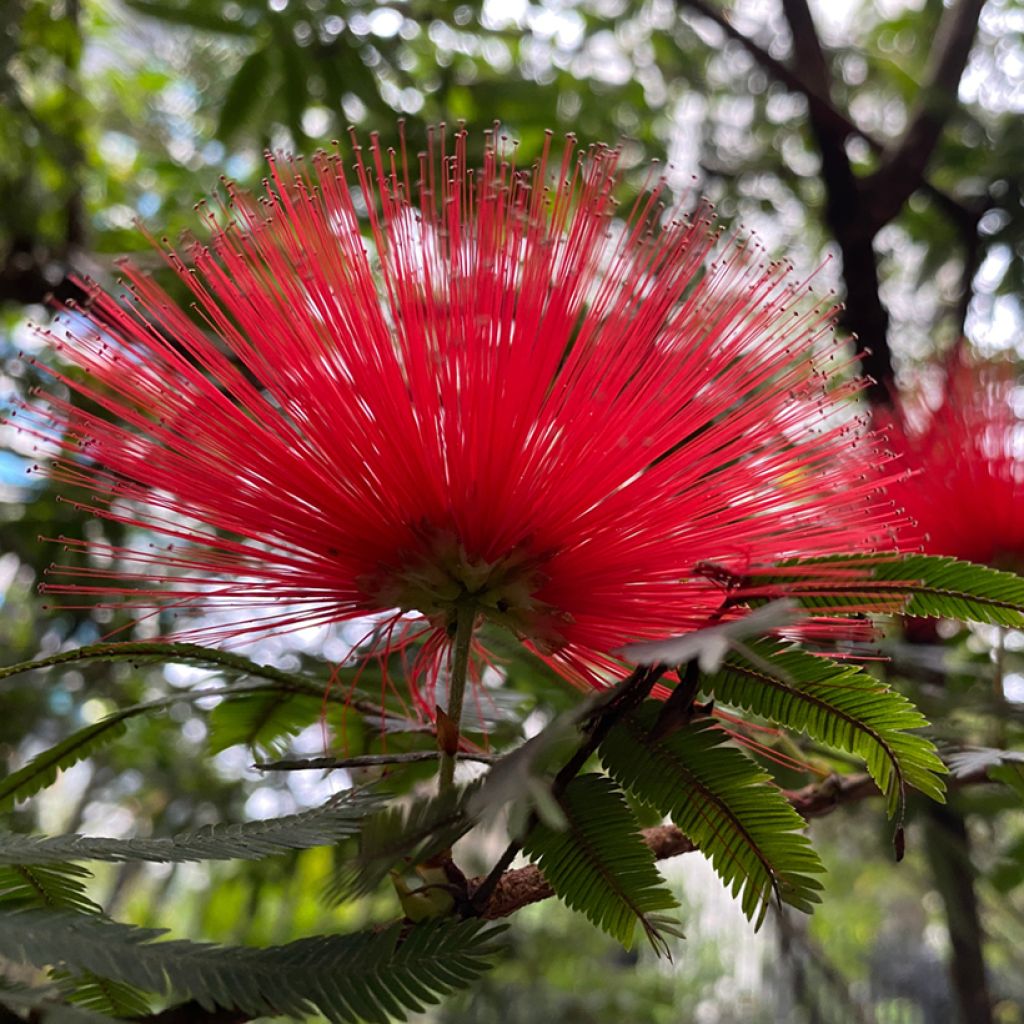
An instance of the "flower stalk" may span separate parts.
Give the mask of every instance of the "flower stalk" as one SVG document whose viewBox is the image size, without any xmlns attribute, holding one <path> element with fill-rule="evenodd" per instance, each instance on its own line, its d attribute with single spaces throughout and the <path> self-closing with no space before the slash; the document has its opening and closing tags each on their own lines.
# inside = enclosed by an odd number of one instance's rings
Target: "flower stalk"
<svg viewBox="0 0 1024 1024">
<path fill-rule="evenodd" d="M 453 786 L 457 751 L 459 746 L 464 695 L 468 676 L 471 644 L 476 617 L 476 608 L 473 602 L 465 600 L 458 603 L 454 625 L 454 635 L 448 691 L 448 704 L 443 724 L 439 715 L 438 742 L 441 753 L 439 767 L 439 791 L 444 792 Z"/>
</svg>

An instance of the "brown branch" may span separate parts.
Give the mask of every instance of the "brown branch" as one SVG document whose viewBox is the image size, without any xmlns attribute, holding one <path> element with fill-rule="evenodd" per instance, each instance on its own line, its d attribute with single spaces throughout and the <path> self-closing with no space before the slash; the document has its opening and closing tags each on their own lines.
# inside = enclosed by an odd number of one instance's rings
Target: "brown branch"
<svg viewBox="0 0 1024 1024">
<path fill-rule="evenodd" d="M 784 64 L 731 24 L 723 13 L 706 0 L 677 0 L 677 6 L 690 8 L 717 25 L 726 36 L 740 45 L 766 70 L 778 81 L 791 91 L 803 95 L 808 104 L 808 109 L 825 125 L 844 140 L 851 135 L 861 138 L 875 154 L 884 154 L 886 145 L 857 124 L 848 116 L 833 105 L 829 97 L 822 94 L 811 85 L 804 75 Z M 976 213 L 956 198 L 925 180 L 920 180 L 920 187 L 962 233 L 972 232 L 977 221 Z"/>
<path fill-rule="evenodd" d="M 874 782 L 867 773 L 843 776 L 832 776 L 823 782 L 785 793 L 789 802 L 807 820 L 827 816 L 840 807 L 880 795 Z M 537 867 L 531 865 L 504 872 L 480 915 L 488 920 L 507 917 L 525 906 L 551 897 L 555 894 Z M 643 830 L 641 835 L 657 861 L 694 851 L 697 847 L 674 825 L 662 825 Z M 990 781 L 984 770 L 953 778 L 950 785 L 958 787 Z M 471 888 L 480 882 L 480 878 L 470 881 Z"/>
<path fill-rule="evenodd" d="M 949 118 L 956 109 L 958 88 L 973 45 L 985 0 L 961 0 L 945 11 L 939 26 L 924 76 L 903 134 L 883 152 L 881 167 L 864 183 L 872 222 L 875 231 L 895 217 L 911 194 L 920 186 L 927 166 Z"/>
</svg>

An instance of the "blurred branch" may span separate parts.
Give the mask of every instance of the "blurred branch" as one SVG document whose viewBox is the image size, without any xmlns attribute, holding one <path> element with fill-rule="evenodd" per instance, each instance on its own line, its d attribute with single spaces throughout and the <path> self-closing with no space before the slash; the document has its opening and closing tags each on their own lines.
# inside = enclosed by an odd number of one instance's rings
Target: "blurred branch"
<svg viewBox="0 0 1024 1024">
<path fill-rule="evenodd" d="M 319 769 L 328 771 L 341 769 L 399 765 L 431 761 L 436 761 L 440 755 L 440 751 L 417 751 L 404 753 L 371 755 L 360 755 L 347 758 L 322 757 L 306 759 L 288 759 L 271 762 L 256 762 L 251 767 L 261 771 L 290 771 Z M 459 752 L 455 755 L 458 760 L 479 762 L 489 764 L 499 759 L 496 755 L 468 752 Z"/>
<path fill-rule="evenodd" d="M 991 1024 L 993 1016 L 984 959 L 984 935 L 974 881 L 977 871 L 971 857 L 969 834 L 964 816 L 955 806 L 930 804 L 925 809 L 924 826 L 926 856 L 931 867 L 933 880 L 944 905 L 948 926 L 951 949 L 949 960 L 950 979 L 959 1007 L 962 1020 L 975 1024 Z"/>
<path fill-rule="evenodd" d="M 883 151 L 881 167 L 864 182 L 875 231 L 896 216 L 903 204 L 922 182 L 925 171 L 947 121 L 957 107 L 958 87 L 973 45 L 985 0 L 961 0 L 944 11 L 930 54 L 928 64 L 905 130 L 901 137 Z"/>
<path fill-rule="evenodd" d="M 825 115 L 819 105 L 809 105 L 810 128 L 821 157 L 821 175 L 826 192 L 825 219 L 841 250 L 846 296 L 840 323 L 866 347 L 861 356 L 862 367 L 869 380 L 867 395 L 872 404 L 889 402 L 888 384 L 894 376 L 888 340 L 889 317 L 881 299 L 877 263 L 873 245 L 875 232 L 865 216 L 865 198 L 846 152 L 845 143 L 848 132 L 835 129 L 833 117 Z M 830 109 L 830 73 L 810 11 L 805 0 L 782 0 L 782 7 L 792 35 L 793 58 L 816 96 L 822 97 Z"/>
<path fill-rule="evenodd" d="M 807 101 L 809 110 L 817 116 L 822 124 L 827 126 L 844 140 L 853 134 L 863 140 L 875 154 L 884 154 L 887 146 L 859 126 L 847 115 L 835 107 L 828 96 L 822 94 L 799 72 L 790 68 L 733 26 L 724 13 L 707 0 L 677 0 L 677 7 L 688 7 L 715 23 L 728 38 L 738 43 L 766 70 L 789 90 L 803 95 Z M 955 197 L 943 191 L 926 180 L 921 180 L 918 185 L 962 232 L 972 230 L 977 221 L 977 214 Z"/>
</svg>

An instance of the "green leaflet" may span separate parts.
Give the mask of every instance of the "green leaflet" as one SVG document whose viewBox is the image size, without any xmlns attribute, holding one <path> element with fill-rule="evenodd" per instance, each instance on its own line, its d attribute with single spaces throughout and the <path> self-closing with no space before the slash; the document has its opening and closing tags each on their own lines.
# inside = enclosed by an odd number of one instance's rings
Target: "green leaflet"
<svg viewBox="0 0 1024 1024">
<path fill-rule="evenodd" d="M 0 957 L 36 965 L 56 965 L 81 970 L 162 994 L 171 991 L 209 1006 L 236 1008 L 253 1016 L 287 1014 L 301 1017 L 317 1010 L 338 1024 L 361 1020 L 384 1024 L 391 1018 L 403 1020 L 450 993 L 468 986 L 487 970 L 496 951 L 494 939 L 504 928 L 477 921 L 437 921 L 412 928 L 405 937 L 400 923 L 378 932 L 319 936 L 277 947 L 257 949 L 184 941 L 155 942 L 163 933 L 73 913 L 0 912 Z"/>
<path fill-rule="evenodd" d="M 929 724 L 908 699 L 882 684 L 854 665 L 842 664 L 772 639 L 746 641 L 745 649 L 729 652 L 719 670 L 701 677 L 701 689 L 728 704 L 739 707 L 792 730 L 804 732 L 825 745 L 862 756 L 871 775 L 886 797 L 889 816 L 900 813 L 904 799 L 905 782 L 936 800 L 944 799 L 944 785 L 940 776 L 947 771 L 930 740 L 907 732 Z"/>
<path fill-rule="evenodd" d="M 118 712 L 80 730 L 38 755 L 22 768 L 0 780 L 0 810 L 7 803 L 26 799 L 53 783 L 58 773 L 85 759 L 97 750 L 112 742 L 126 731 L 126 719 L 142 712 L 135 708 Z"/>
<path fill-rule="evenodd" d="M 343 865 L 326 887 L 324 897 L 329 902 L 336 902 L 348 896 L 372 891 L 396 865 L 405 860 L 415 863 L 428 859 L 449 847 L 476 823 L 467 810 L 468 799 L 480 788 L 477 782 L 467 787 L 449 789 L 442 793 L 416 798 L 410 803 L 396 804 L 374 813 L 364 820 L 360 834 L 359 853 L 355 865 Z"/>
<path fill-rule="evenodd" d="M 102 909 L 87 896 L 84 880 L 91 877 L 90 871 L 73 864 L 50 863 L 43 865 L 0 865 L 0 911 L 22 910 L 69 911 L 80 914 L 102 915 Z M 56 984 L 49 997 L 59 996 L 75 1007 L 110 1017 L 140 1016 L 149 1013 L 148 1001 L 134 986 L 110 981 L 86 971 L 50 970 L 50 978 Z M 43 1019 L 63 1019 L 52 1007 Z"/>
<path fill-rule="evenodd" d="M 309 725 L 322 719 L 324 703 L 322 696 L 268 689 L 238 696 L 221 702 L 211 711 L 209 743 L 211 753 L 217 753 L 235 744 L 243 744 L 251 749 L 257 756 L 269 758 L 282 756 L 285 743 Z"/>
<path fill-rule="evenodd" d="M 739 894 L 743 912 L 760 927 L 772 896 L 807 912 L 819 898 L 820 883 L 814 876 L 825 869 L 802 831 L 806 824 L 763 770 L 737 748 L 727 744 L 727 735 L 711 721 L 696 721 L 653 743 L 649 737 L 661 707 L 650 700 L 614 728 L 598 750 L 603 764 L 616 781 L 668 816 L 707 857 L 734 895 Z"/>
<path fill-rule="evenodd" d="M 76 865 L 64 863 L 36 864 L 30 862 L 18 864 L 0 864 L 0 909 L 22 909 L 26 908 L 70 910 L 81 913 L 99 913 L 102 909 L 88 897 L 83 879 L 91 878 L 91 872 Z"/>
<path fill-rule="evenodd" d="M 260 665 L 240 655 L 186 643 L 127 642 L 95 644 L 0 668 L 0 681 L 25 672 L 84 661 L 158 661 L 168 663 L 194 663 L 231 669 L 255 677 L 292 685 L 309 686 L 310 680 L 300 675 L 289 673 L 271 666 Z"/>
<path fill-rule="evenodd" d="M 146 1016 L 150 1011 L 149 1002 L 144 993 L 134 986 L 100 977 L 92 972 L 71 972 L 52 970 L 50 976 L 62 998 L 72 1005 L 84 1010 L 110 1017 L 120 1018 Z"/>
<path fill-rule="evenodd" d="M 123 861 L 146 861 L 172 863 L 211 860 L 256 860 L 294 850 L 334 844 L 357 834 L 366 817 L 381 807 L 383 798 L 372 791 L 351 790 L 339 794 L 320 807 L 275 819 L 209 826 L 198 831 L 168 838 L 146 839 L 114 839 L 71 835 L 53 836 L 29 836 L 0 832 L 0 865 L 43 865 L 75 860 Z"/>
<path fill-rule="evenodd" d="M 879 556 L 848 555 L 790 561 L 781 565 L 769 576 L 756 578 L 756 588 L 778 588 L 780 595 L 794 596 L 805 609 L 822 612 L 857 605 L 895 604 L 895 610 L 907 615 L 922 617 L 939 617 L 1024 628 L 1024 577 L 947 557 L 912 554 L 879 560 Z M 820 585 L 821 593 L 815 593 L 815 586 L 807 587 L 805 574 L 786 570 L 814 568 L 828 579 L 830 567 L 847 575 L 847 580 L 833 578 Z M 789 587 L 799 588 L 796 595 L 789 595 Z M 853 571 L 861 578 L 852 578 Z"/>
<path fill-rule="evenodd" d="M 595 924 L 630 949 L 638 921 L 657 952 L 668 952 L 650 914 L 679 906 L 655 865 L 653 854 L 640 837 L 638 824 L 619 788 L 607 776 L 588 774 L 573 779 L 559 799 L 567 824 L 563 831 L 541 824 L 534 826 L 523 843 L 523 851 L 535 861 L 558 896 L 571 908 L 583 913 Z"/>
<path fill-rule="evenodd" d="M 116 1020 L 109 1016 L 84 1007 L 71 1005 L 54 1001 L 64 995 L 55 987 L 40 989 L 0 983 L 0 1007 L 4 1007 L 12 1011 L 31 1011 L 32 1015 L 31 1019 L 42 1024 L 117 1024 Z"/>
</svg>

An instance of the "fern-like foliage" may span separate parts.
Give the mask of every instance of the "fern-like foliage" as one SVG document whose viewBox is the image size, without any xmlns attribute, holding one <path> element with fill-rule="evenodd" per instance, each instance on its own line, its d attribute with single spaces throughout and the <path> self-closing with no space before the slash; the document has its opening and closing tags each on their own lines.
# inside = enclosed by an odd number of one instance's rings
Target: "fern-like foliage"
<svg viewBox="0 0 1024 1024">
<path fill-rule="evenodd" d="M 144 839 L 117 839 L 79 836 L 74 834 L 48 837 L 20 835 L 0 832 L 0 865 L 49 865 L 67 861 L 90 860 L 119 862 L 144 861 L 172 863 L 214 860 L 256 860 L 294 850 L 334 844 L 359 833 L 364 820 L 383 805 L 383 797 L 371 790 L 349 790 L 337 795 L 319 808 L 282 817 L 236 824 L 208 826 L 197 831 L 168 838 Z"/>
<path fill-rule="evenodd" d="M 117 1020 L 111 1016 L 85 1007 L 70 1005 L 62 1001 L 64 995 L 54 987 L 44 989 L 34 988 L 18 985 L 5 985 L 0 982 L 0 1006 L 14 1013 L 21 1011 L 31 1015 L 28 1019 L 39 1024 L 120 1024 Z"/>
<path fill-rule="evenodd" d="M 419 863 L 440 853 L 449 847 L 473 826 L 474 821 L 467 811 L 467 802 L 478 789 L 478 783 L 467 787 L 450 789 L 440 794 L 415 798 L 412 802 L 394 804 L 366 818 L 361 828 L 359 853 L 355 865 L 345 865 L 328 884 L 324 894 L 326 901 L 334 902 L 348 895 L 364 894 L 373 890 L 387 875 L 390 870 L 403 861 Z"/>
<path fill-rule="evenodd" d="M 123 735 L 126 730 L 126 720 L 132 712 L 119 712 L 91 725 L 84 727 L 35 757 L 22 768 L 0 780 L 0 809 L 9 803 L 26 799 L 53 783 L 58 773 L 76 764 Z"/>
<path fill-rule="evenodd" d="M 221 703 L 211 712 L 209 744 L 213 754 L 236 744 L 244 744 L 261 757 L 271 758 L 281 756 L 285 742 L 319 719 L 324 711 L 322 697 L 279 690 L 268 689 L 261 692 L 252 692 Z"/>
<path fill-rule="evenodd" d="M 0 865 L 0 910 L 28 909 L 101 915 L 103 910 L 87 896 L 84 882 L 92 873 L 77 865 L 52 863 L 43 865 Z M 49 997 L 58 996 L 68 1003 L 107 1017 L 125 1017 L 140 1016 L 149 1012 L 148 999 L 133 986 L 108 980 L 87 971 L 52 970 L 49 975 L 56 986 Z"/>
<path fill-rule="evenodd" d="M 540 823 L 533 828 L 523 842 L 523 851 L 537 864 L 555 892 L 570 908 L 582 912 L 596 925 L 630 949 L 636 926 L 639 922 L 656 951 L 667 953 L 665 941 L 657 929 L 660 920 L 650 915 L 679 906 L 655 865 L 653 854 L 639 836 L 639 826 L 620 789 L 607 776 L 588 774 L 573 779 L 559 799 L 567 826 L 562 831 Z"/>
<path fill-rule="evenodd" d="M 717 671 L 701 677 L 701 689 L 720 700 L 753 713 L 794 731 L 801 731 L 828 746 L 861 756 L 874 780 L 885 795 L 890 816 L 901 812 L 906 782 L 935 800 L 943 800 L 944 786 L 940 776 L 947 771 L 931 742 L 924 737 L 906 732 L 929 724 L 911 702 L 853 665 L 839 663 L 773 640 L 746 641 L 743 647 L 729 653 Z"/>
<path fill-rule="evenodd" d="M 615 726 L 598 750 L 605 768 L 619 783 L 664 814 L 668 814 L 684 834 L 708 856 L 717 873 L 739 898 L 744 913 L 760 927 L 772 896 L 807 912 L 819 900 L 820 882 L 814 877 L 824 869 L 803 831 L 805 823 L 764 771 L 736 747 L 726 744 L 727 735 L 710 720 L 694 722 L 654 742 L 649 738 L 660 709 L 656 702 L 648 702 Z"/>
<path fill-rule="evenodd" d="M 947 557 L 911 554 L 893 557 L 853 555 L 794 560 L 785 563 L 766 576 L 757 576 L 757 587 L 769 596 L 795 596 L 800 605 L 812 613 L 852 607 L 876 608 L 921 617 L 942 617 L 1024 629 L 1024 577 Z M 808 587 L 806 572 L 809 568 L 828 576 L 829 582 L 820 586 L 820 592 Z"/>
<path fill-rule="evenodd" d="M 71 1005 L 111 1018 L 128 1018 L 146 1016 L 150 1011 L 149 999 L 135 986 L 107 979 L 88 971 L 51 970 L 50 975 L 60 996 Z"/>
<path fill-rule="evenodd" d="M 404 932 L 400 923 L 378 932 L 320 936 L 266 949 L 231 947 L 180 940 L 156 942 L 162 932 L 70 913 L 0 912 L 0 957 L 39 966 L 54 965 L 81 970 L 162 994 L 169 991 L 198 1000 L 203 1006 L 233 1008 L 254 1016 L 284 1014 L 303 1016 L 317 1011 L 338 1024 L 363 1020 L 383 1024 L 393 1017 L 402 1020 L 475 981 L 489 966 L 496 950 L 494 940 L 503 928 L 476 921 L 435 921 Z"/>
<path fill-rule="evenodd" d="M 101 908 L 87 896 L 84 880 L 91 878 L 91 872 L 77 865 L 64 863 L 29 863 L 0 864 L 0 909 L 29 908 L 71 910 L 82 913 L 99 913 Z"/>
<path fill-rule="evenodd" d="M 262 678 L 291 685 L 309 683 L 305 678 L 271 666 L 261 665 L 242 656 L 230 652 L 184 643 L 136 642 L 93 644 L 0 668 L 0 681 L 31 671 L 86 661 L 127 661 L 131 663 L 178 663 L 201 664 L 214 668 L 224 668 L 256 678 Z"/>
</svg>

